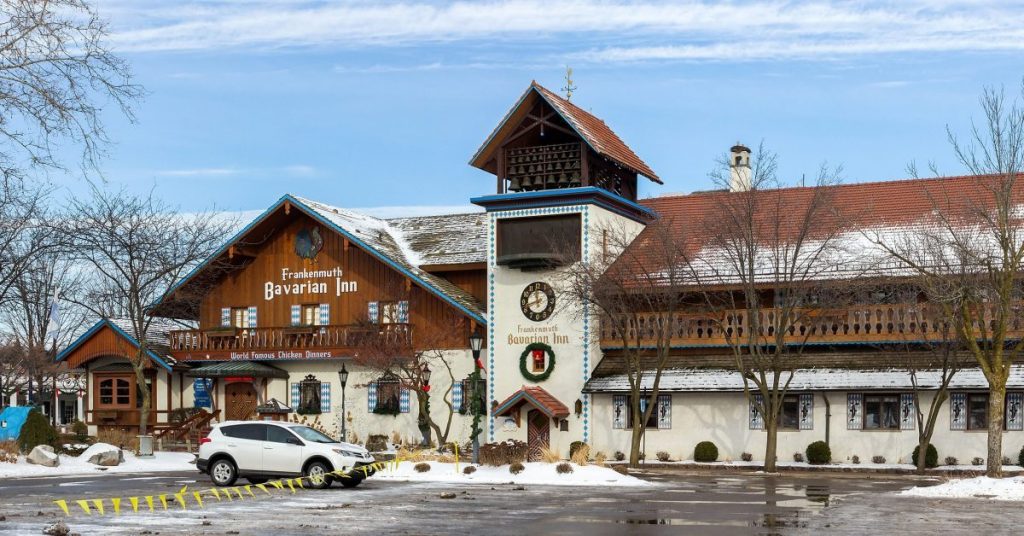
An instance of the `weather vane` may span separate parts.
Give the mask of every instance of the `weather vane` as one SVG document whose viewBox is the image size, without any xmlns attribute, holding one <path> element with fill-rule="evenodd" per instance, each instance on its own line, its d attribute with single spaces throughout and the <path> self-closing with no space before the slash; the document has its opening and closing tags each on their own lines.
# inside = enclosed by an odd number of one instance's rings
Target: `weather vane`
<svg viewBox="0 0 1024 536">
<path fill-rule="evenodd" d="M 571 100 L 572 94 L 577 88 L 574 84 L 572 77 L 573 71 L 572 67 L 566 66 L 565 81 L 566 85 L 560 89 L 565 92 L 566 98 L 567 100 Z"/>
</svg>

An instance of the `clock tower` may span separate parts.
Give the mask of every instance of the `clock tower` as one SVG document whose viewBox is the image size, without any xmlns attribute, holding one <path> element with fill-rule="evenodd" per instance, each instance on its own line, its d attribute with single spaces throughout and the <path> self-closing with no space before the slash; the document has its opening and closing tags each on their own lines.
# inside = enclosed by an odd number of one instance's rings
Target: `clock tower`
<svg viewBox="0 0 1024 536">
<path fill-rule="evenodd" d="M 601 357 L 596 319 L 585 303 L 577 303 L 564 291 L 566 270 L 575 263 L 591 262 L 596 256 L 614 254 L 605 250 L 605 232 L 637 234 L 655 214 L 636 202 L 638 176 L 662 183 L 655 173 L 601 120 L 534 82 L 523 94 L 476 153 L 470 164 L 496 176 L 497 193 L 471 200 L 488 211 L 487 361 L 485 365 L 488 404 L 482 442 L 512 439 L 528 442 L 531 459 L 536 459 L 545 446 L 568 456 L 571 442 L 590 442 L 591 403 L 582 389 Z"/>
</svg>

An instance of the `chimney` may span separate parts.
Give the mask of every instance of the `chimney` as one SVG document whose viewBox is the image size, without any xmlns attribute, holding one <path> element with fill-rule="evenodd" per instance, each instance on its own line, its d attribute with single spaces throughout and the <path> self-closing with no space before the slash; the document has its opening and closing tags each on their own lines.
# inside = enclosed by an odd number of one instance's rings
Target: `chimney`
<svg viewBox="0 0 1024 536">
<path fill-rule="evenodd" d="M 730 171 L 729 192 L 749 191 L 752 187 L 752 180 L 750 164 L 750 158 L 751 150 L 738 142 L 730 150 Z"/>
</svg>

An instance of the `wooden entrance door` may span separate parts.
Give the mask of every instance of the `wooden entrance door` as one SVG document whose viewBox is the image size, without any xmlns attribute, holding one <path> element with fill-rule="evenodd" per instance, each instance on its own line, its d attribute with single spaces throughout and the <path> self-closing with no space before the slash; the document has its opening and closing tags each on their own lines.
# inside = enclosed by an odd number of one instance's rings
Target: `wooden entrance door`
<svg viewBox="0 0 1024 536">
<path fill-rule="evenodd" d="M 255 389 L 251 382 L 236 382 L 225 385 L 225 416 L 226 420 L 247 420 L 256 417 L 257 397 Z"/>
<path fill-rule="evenodd" d="M 537 410 L 530 410 L 527 415 L 528 429 L 528 461 L 537 461 L 541 459 L 542 455 L 542 449 L 547 448 L 550 442 L 550 419 L 544 414 Z"/>
</svg>

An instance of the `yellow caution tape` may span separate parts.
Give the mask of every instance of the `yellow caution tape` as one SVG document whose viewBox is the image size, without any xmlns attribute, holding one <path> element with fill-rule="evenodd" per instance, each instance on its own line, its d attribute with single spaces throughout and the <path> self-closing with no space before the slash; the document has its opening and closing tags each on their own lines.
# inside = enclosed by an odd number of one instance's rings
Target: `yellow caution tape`
<svg viewBox="0 0 1024 536">
<path fill-rule="evenodd" d="M 153 496 L 146 496 L 144 497 L 150 511 L 151 512 L 155 511 L 154 510 L 154 503 Z"/>
<path fill-rule="evenodd" d="M 101 515 L 105 515 L 105 513 L 102 499 L 94 499 L 92 502 L 96 509 L 99 513 Z"/>
<path fill-rule="evenodd" d="M 195 491 L 194 490 L 193 495 L 198 505 L 201 509 L 204 509 L 204 507 L 200 492 L 199 491 Z"/>
<path fill-rule="evenodd" d="M 131 504 L 133 511 L 134 512 L 138 512 L 139 501 L 139 497 L 130 497 L 129 500 Z"/>
<path fill-rule="evenodd" d="M 270 495 L 270 491 L 267 489 L 265 484 L 257 484 L 256 487 L 261 490 Z"/>
<path fill-rule="evenodd" d="M 70 516 L 70 514 L 66 500 L 55 500 L 54 503 L 58 505 L 65 514 L 66 516 Z"/>
<path fill-rule="evenodd" d="M 114 509 L 116 515 L 120 515 L 120 507 L 122 499 L 120 498 L 111 498 L 111 502 Z"/>
<path fill-rule="evenodd" d="M 167 494 L 158 495 L 162 505 L 162 506 L 165 511 L 168 509 Z"/>
<path fill-rule="evenodd" d="M 91 515 L 91 510 L 87 501 L 85 500 L 76 500 L 76 504 L 78 504 L 86 514 L 87 515 Z"/>
</svg>

